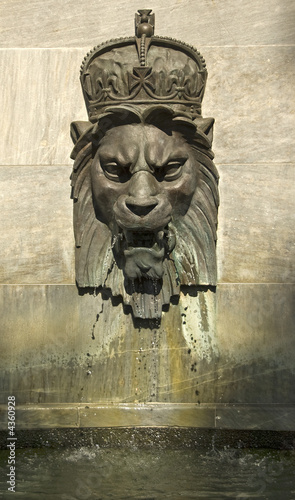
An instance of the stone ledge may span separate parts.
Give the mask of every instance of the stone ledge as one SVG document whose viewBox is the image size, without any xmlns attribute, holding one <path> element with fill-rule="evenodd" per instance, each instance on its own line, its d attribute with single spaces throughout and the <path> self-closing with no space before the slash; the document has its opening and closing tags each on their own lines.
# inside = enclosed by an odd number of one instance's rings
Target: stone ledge
<svg viewBox="0 0 295 500">
<path fill-rule="evenodd" d="M 295 431 L 295 405 L 249 405 L 173 404 L 148 403 L 146 404 L 56 404 L 19 406 L 16 410 L 16 431 L 21 430 L 68 428 L 90 428 L 169 427 L 246 430 L 287 431 Z M 4 432 L 7 428 L 7 405 L 0 405 L 0 430 Z"/>
<path fill-rule="evenodd" d="M 79 419 L 78 414 L 78 407 L 67 405 L 49 405 L 45 406 L 43 405 L 39 406 L 31 405 L 26 406 L 19 406 L 16 408 L 15 417 L 16 429 L 48 428 L 77 427 Z M 0 429 L 2 430 L 7 429 L 7 408 L 5 405 L 1 405 L 0 410 Z"/>
<path fill-rule="evenodd" d="M 214 406 L 205 405 L 199 406 L 188 404 L 145 404 L 143 405 L 131 405 L 121 406 L 121 405 L 110 407 L 93 405 L 79 408 L 80 424 L 81 427 L 107 427 L 136 426 L 146 426 L 150 427 L 159 426 L 176 426 L 185 427 L 214 428 L 215 424 L 215 410 Z"/>
<path fill-rule="evenodd" d="M 250 429 L 265 430 L 290 431 L 295 430 L 295 405 L 275 405 L 238 405 L 234 406 L 232 405 L 216 407 L 216 428 L 229 429 Z"/>
</svg>

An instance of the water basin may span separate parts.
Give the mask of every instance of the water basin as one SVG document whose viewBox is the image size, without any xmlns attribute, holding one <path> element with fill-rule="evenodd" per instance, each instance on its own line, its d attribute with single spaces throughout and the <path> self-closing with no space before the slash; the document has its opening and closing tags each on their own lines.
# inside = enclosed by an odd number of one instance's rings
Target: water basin
<svg viewBox="0 0 295 500">
<path fill-rule="evenodd" d="M 0 488 L 0 498 L 8 498 L 37 500 L 70 500 L 121 499 L 128 500 L 195 499 L 199 498 L 212 499 L 248 499 L 252 498 L 270 500 L 295 500 L 295 450 L 271 450 L 261 449 L 257 450 L 225 448 L 221 450 L 213 448 L 209 451 L 198 450 L 122 448 L 118 449 L 94 447 L 82 447 L 75 449 L 18 449 L 16 456 L 16 492 L 13 497 L 7 490 L 6 480 L 8 452 L 4 450 L 0 452 L 1 479 Z"/>
</svg>

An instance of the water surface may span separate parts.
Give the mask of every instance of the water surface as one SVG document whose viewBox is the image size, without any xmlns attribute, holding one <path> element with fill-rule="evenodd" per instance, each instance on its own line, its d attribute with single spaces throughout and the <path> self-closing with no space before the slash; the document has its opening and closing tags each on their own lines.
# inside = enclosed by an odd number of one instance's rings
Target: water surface
<svg viewBox="0 0 295 500">
<path fill-rule="evenodd" d="M 73 500 L 120 499 L 124 500 L 199 499 L 236 499 L 295 500 L 295 452 L 291 450 L 285 451 L 228 449 L 207 451 L 194 450 L 152 449 L 144 450 L 136 448 L 116 449 L 94 447 L 88 448 L 84 447 L 77 449 L 56 450 L 50 449 L 17 449 L 16 464 L 16 493 L 7 492 L 6 478 L 8 453 L 4 450 L 0 452 L 1 481 L 0 486 L 0 497 L 5 499 L 54 500 Z"/>
</svg>

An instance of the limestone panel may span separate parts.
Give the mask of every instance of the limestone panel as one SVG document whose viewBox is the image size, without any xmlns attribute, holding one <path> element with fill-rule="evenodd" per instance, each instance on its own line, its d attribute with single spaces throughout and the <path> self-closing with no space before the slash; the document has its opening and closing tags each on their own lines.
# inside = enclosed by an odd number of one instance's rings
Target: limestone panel
<svg viewBox="0 0 295 500">
<path fill-rule="evenodd" d="M 217 244 L 219 282 L 250 283 L 295 283 L 295 239 L 294 235 L 295 219 L 295 166 L 278 164 L 252 165 L 219 165 L 221 203 L 219 211 L 218 234 L 218 246 Z"/>
<path fill-rule="evenodd" d="M 4 404 L 8 395 L 15 395 L 19 404 L 36 403 L 138 403 L 189 403 L 197 405 L 207 403 L 294 404 L 295 373 L 294 368 L 294 285 L 219 285 L 217 296 L 217 329 L 215 333 L 212 316 L 214 294 L 205 297 L 200 293 L 195 296 L 181 295 L 179 305 L 171 305 L 169 311 L 164 313 L 161 324 L 143 322 L 135 328 L 130 315 L 124 312 L 121 304 L 113 305 L 109 299 L 87 295 L 79 296 L 75 285 L 30 286 L 1 285 L 1 304 L 0 399 Z"/>
<path fill-rule="evenodd" d="M 295 342 L 294 329 L 295 311 L 294 307 L 295 293 L 295 285 L 279 284 L 226 284 L 218 286 L 217 299 L 217 334 L 220 351 L 227 360 L 231 359 L 242 364 L 248 360 L 270 359 L 274 356 L 282 371 L 287 368 L 294 370 L 294 352 Z"/>
<path fill-rule="evenodd" d="M 295 47 L 199 47 L 207 61 L 209 73 L 208 85 L 204 105 L 204 115 L 216 117 L 214 148 L 217 163 L 293 162 L 295 154 L 295 142 L 292 136 L 295 126 L 294 104 L 295 100 L 294 76 L 295 70 L 293 62 Z M 75 120 L 83 120 L 87 118 L 79 82 L 79 68 L 86 51 L 82 49 L 28 50 L 6 50 L 1 51 L 0 73 L 1 85 L 4 90 L 1 99 L 4 121 L 0 154 L 0 163 L 7 165 L 71 164 L 69 157 L 72 146 L 69 134 L 69 123 Z"/>
<path fill-rule="evenodd" d="M 156 34 L 185 39 L 190 43 L 214 45 L 263 44 L 279 44 L 294 43 L 294 2 L 290 0 L 283 2 L 279 0 L 269 0 L 265 2 L 233 0 L 210 2 L 206 0 L 172 0 L 161 0 L 161 2 L 152 2 L 149 6 L 156 14 Z M 106 39 L 133 35 L 133 17 L 139 6 L 137 0 L 114 2 L 89 0 L 86 5 L 72 0 L 63 0 L 62 5 L 54 0 L 37 0 L 29 3 L 18 0 L 9 0 L 9 8 L 2 8 L 2 25 L 0 43 L 2 47 L 39 47 L 90 46 Z"/>
<path fill-rule="evenodd" d="M 0 283 L 74 283 L 74 245 L 72 223 L 72 200 L 70 200 L 70 167 L 32 167 L 12 166 L 10 167 L 1 167 L 0 186 L 1 213 L 0 256 Z"/>
<path fill-rule="evenodd" d="M 271 403 L 294 404 L 294 391 L 290 388 L 295 381 L 294 355 L 295 349 L 294 325 L 295 321 L 295 285 L 279 284 L 230 284 L 219 285 L 217 295 L 217 333 L 216 337 L 220 355 L 219 360 L 215 367 L 215 391 L 216 402 L 243 403 Z"/>
<path fill-rule="evenodd" d="M 215 116 L 215 133 L 213 145 L 217 163 L 245 163 L 294 162 L 295 136 L 295 88 L 294 84 L 295 76 L 295 67 L 293 63 L 295 54 L 295 46 L 289 47 L 247 47 L 205 48 L 199 47 L 207 63 L 209 76 L 204 101 L 203 116 Z"/>
<path fill-rule="evenodd" d="M 0 164 L 11 165 L 32 165 L 71 164 L 69 157 L 72 147 L 69 129 L 71 121 L 87 118 L 79 81 L 79 68 L 86 51 L 65 49 L 51 50 L 0 50 L 0 83 L 2 90 L 0 100 L 3 118 L 2 123 L 2 137 L 0 153 Z"/>
</svg>

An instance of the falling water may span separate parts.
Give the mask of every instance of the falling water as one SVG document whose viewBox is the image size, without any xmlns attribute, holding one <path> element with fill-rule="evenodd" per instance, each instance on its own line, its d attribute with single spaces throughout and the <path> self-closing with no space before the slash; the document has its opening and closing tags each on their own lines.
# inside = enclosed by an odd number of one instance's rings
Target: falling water
<svg viewBox="0 0 295 500">
<path fill-rule="evenodd" d="M 138 301 L 139 297 L 141 297 L 141 294 L 137 293 L 135 285 L 135 281 L 132 279 L 131 279 L 132 297 L 136 312 L 136 316 L 142 318 L 143 316 L 142 306 Z"/>
<path fill-rule="evenodd" d="M 113 249 L 118 239 L 118 236 L 117 235 L 113 235 L 112 239 L 111 248 Z"/>
<path fill-rule="evenodd" d="M 105 283 L 107 278 L 107 272 L 109 268 L 108 262 L 109 260 L 109 256 L 111 249 L 112 248 L 108 248 L 105 255 L 103 262 L 102 269 L 103 282 Z"/>
<path fill-rule="evenodd" d="M 158 314 L 159 312 L 158 307 L 159 309 L 158 296 L 158 281 L 154 278 L 152 279 L 153 287 L 153 291 L 154 311 L 154 317 L 158 319 Z"/>
</svg>

